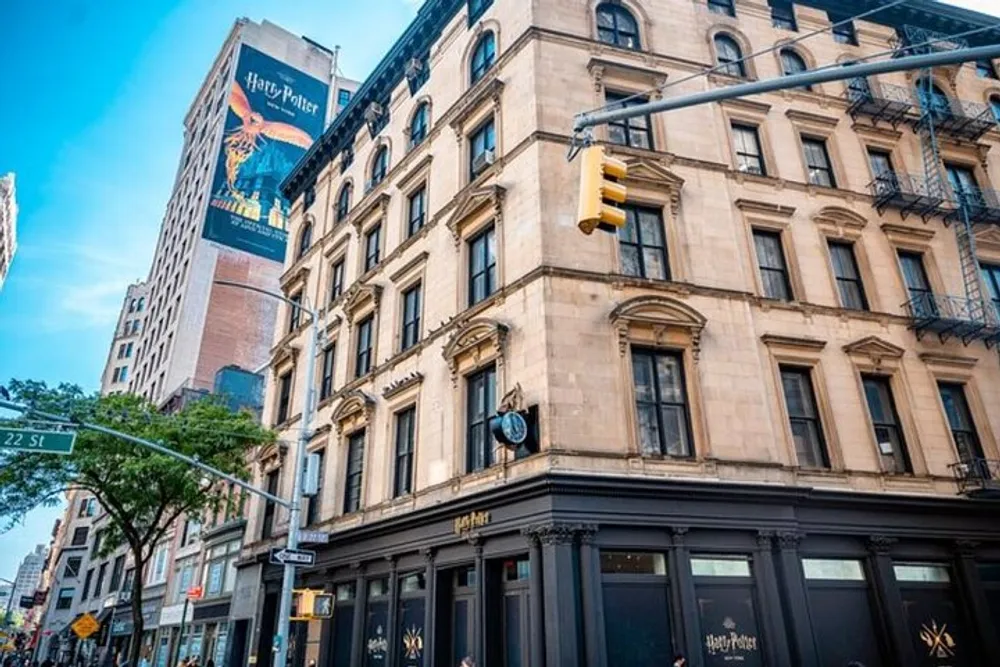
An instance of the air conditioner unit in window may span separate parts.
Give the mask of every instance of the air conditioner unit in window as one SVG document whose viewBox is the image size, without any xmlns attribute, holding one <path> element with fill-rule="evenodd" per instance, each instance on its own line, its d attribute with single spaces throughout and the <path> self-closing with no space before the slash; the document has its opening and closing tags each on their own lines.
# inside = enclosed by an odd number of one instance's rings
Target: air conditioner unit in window
<svg viewBox="0 0 1000 667">
<path fill-rule="evenodd" d="M 472 165 L 474 173 L 479 174 L 495 162 L 495 149 L 488 149 L 481 154 L 475 157 Z"/>
</svg>

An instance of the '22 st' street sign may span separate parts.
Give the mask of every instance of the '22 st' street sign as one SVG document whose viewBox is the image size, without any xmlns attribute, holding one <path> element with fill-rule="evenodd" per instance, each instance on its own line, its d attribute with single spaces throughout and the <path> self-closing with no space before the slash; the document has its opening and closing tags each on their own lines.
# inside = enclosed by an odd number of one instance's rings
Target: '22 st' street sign
<svg viewBox="0 0 1000 667">
<path fill-rule="evenodd" d="M 0 427 L 0 449 L 42 453 L 50 453 L 67 455 L 71 453 L 76 437 L 76 432 L 68 431 L 63 432 L 26 429 L 4 428 Z"/>
</svg>

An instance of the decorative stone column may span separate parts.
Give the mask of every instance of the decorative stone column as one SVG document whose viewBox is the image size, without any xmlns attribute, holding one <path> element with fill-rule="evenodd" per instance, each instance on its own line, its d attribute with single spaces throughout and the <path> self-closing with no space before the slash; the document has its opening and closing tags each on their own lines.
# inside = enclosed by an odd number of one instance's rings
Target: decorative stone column
<svg viewBox="0 0 1000 667">
<path fill-rule="evenodd" d="M 988 664 L 990 658 L 1000 657 L 1000 639 L 998 639 L 998 629 L 993 625 L 991 613 L 975 558 L 975 553 L 978 543 L 970 540 L 957 540 L 955 544 L 955 566 L 961 597 L 965 602 L 972 621 L 972 627 L 979 639 L 979 659 L 981 664 Z"/>
<path fill-rule="evenodd" d="M 398 563 L 395 556 L 389 555 L 384 558 L 390 563 L 389 580 L 389 606 L 387 616 L 386 636 L 389 642 L 389 651 L 387 657 L 386 665 L 395 665 L 400 641 L 398 630 L 398 610 L 399 604 Z"/>
<path fill-rule="evenodd" d="M 481 536 L 477 534 L 469 535 L 468 541 L 473 545 L 475 557 L 474 563 L 475 567 L 474 626 L 473 640 L 472 645 L 476 662 L 481 665 L 487 664 L 485 653 L 485 589 L 486 581 L 485 564 L 483 554 L 483 546 Z"/>
<path fill-rule="evenodd" d="M 545 667 L 545 629 L 543 575 L 543 563 L 540 537 L 534 529 L 524 528 L 521 533 L 527 538 L 529 545 L 529 563 L 530 575 L 529 582 L 530 616 L 531 623 L 530 634 L 530 653 L 532 666 Z"/>
<path fill-rule="evenodd" d="M 778 564 L 782 576 L 779 580 L 782 605 L 786 612 L 789 627 L 792 634 L 791 643 L 794 658 L 793 663 L 802 667 L 816 667 L 819 661 L 813 636 L 808 605 L 808 600 L 798 550 L 799 545 L 804 536 L 794 532 L 777 532 L 776 537 L 778 549 Z"/>
<path fill-rule="evenodd" d="M 891 652 L 898 667 L 907 667 L 918 663 L 908 635 L 903 614 L 903 604 L 901 595 L 895 580 L 890 552 L 897 539 L 880 535 L 870 536 L 868 543 L 869 555 L 879 607 L 880 615 L 885 621 Z"/>
<path fill-rule="evenodd" d="M 432 667 L 435 663 L 435 643 L 436 633 L 435 629 L 437 593 L 437 573 L 435 561 L 435 551 L 431 548 L 423 548 L 421 552 L 425 560 L 425 610 L 424 633 L 424 653 L 423 664 L 428 667 Z"/>
<path fill-rule="evenodd" d="M 687 526 L 675 526 L 670 529 L 671 548 L 669 554 L 669 577 L 673 608 L 681 612 L 672 615 L 672 627 L 676 645 L 687 658 L 691 667 L 702 667 L 702 654 L 698 620 L 699 612 L 690 559 L 690 552 L 685 538 L 689 530 Z"/>
<path fill-rule="evenodd" d="M 578 667 L 583 663 L 579 654 L 579 611 L 577 607 L 577 582 L 574 573 L 574 547 L 580 526 L 575 524 L 555 523 L 538 526 L 534 529 L 541 543 L 543 570 L 546 662 L 546 667 Z"/>
<path fill-rule="evenodd" d="M 594 541 L 597 530 L 597 525 L 585 525 L 580 527 L 579 536 L 579 553 L 581 596 L 585 650 L 585 664 L 591 667 L 606 667 L 607 663 L 603 595 L 601 580 L 600 552 Z"/>
<path fill-rule="evenodd" d="M 753 567 L 755 586 L 760 606 L 758 617 L 758 624 L 765 632 L 764 649 L 765 663 L 775 665 L 788 665 L 792 664 L 781 606 L 781 597 L 778 588 L 772 549 L 774 533 L 770 531 L 759 531 L 757 535 L 757 545 L 753 560 Z"/>
<path fill-rule="evenodd" d="M 356 571 L 355 582 L 355 592 L 354 615 L 352 622 L 351 667 L 361 666 L 364 653 L 363 643 L 364 645 L 365 620 L 367 616 L 367 590 L 363 567 L 361 563 L 352 563 L 352 568 Z"/>
</svg>

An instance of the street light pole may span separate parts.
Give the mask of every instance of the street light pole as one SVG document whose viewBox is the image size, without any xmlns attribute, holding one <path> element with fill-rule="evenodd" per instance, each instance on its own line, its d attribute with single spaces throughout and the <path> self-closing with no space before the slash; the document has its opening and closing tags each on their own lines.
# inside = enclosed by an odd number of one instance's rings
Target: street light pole
<svg viewBox="0 0 1000 667">
<path fill-rule="evenodd" d="M 305 311 L 311 317 L 311 333 L 307 345 L 305 382 L 306 387 L 293 470 L 292 495 L 288 504 L 289 522 L 287 541 L 287 548 L 294 549 L 298 547 L 300 527 L 302 484 L 306 459 L 306 449 L 311 433 L 309 429 L 313 417 L 315 361 L 320 338 L 320 326 L 317 312 L 282 295 L 246 284 L 216 279 L 216 284 L 254 291 L 281 300 L 300 312 Z M 295 565 L 286 562 L 284 566 L 281 598 L 279 602 L 279 612 L 278 623 L 274 639 L 275 647 L 275 660 L 274 667 L 286 667 L 287 662 L 291 612 L 295 575 Z"/>
</svg>

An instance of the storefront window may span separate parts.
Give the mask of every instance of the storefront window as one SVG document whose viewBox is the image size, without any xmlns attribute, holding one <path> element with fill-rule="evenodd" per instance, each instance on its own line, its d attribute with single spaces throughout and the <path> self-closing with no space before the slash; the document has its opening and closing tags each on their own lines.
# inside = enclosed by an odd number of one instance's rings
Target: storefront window
<svg viewBox="0 0 1000 667">
<path fill-rule="evenodd" d="M 674 650 L 671 633 L 669 581 L 666 576 L 666 562 L 663 554 L 643 552 L 603 551 L 600 555 L 608 661 L 608 667 L 628 667 L 645 664 L 671 665 Z"/>
<path fill-rule="evenodd" d="M 363 645 L 365 653 L 364 662 L 365 667 L 384 667 L 388 666 L 389 642 L 388 617 L 388 603 L 389 583 L 387 578 L 379 578 L 368 581 L 368 592 L 367 623 Z"/>
<path fill-rule="evenodd" d="M 425 598 L 425 577 L 421 572 L 400 577 L 400 596 L 398 607 L 397 645 L 399 658 L 398 663 L 402 667 L 424 667 L 424 627 L 426 603 Z"/>
<path fill-rule="evenodd" d="M 802 560 L 804 575 L 807 580 L 866 581 L 861 561 L 855 560 L 825 559 L 812 559 L 808 558 Z"/>
<path fill-rule="evenodd" d="M 802 563 L 809 606 L 813 613 L 811 626 L 814 641 L 824 659 L 823 665 L 848 665 L 854 660 L 866 665 L 884 664 L 876 629 L 879 625 L 876 612 L 872 604 L 872 595 L 867 582 L 863 562 L 855 559 L 803 558 Z"/>
<path fill-rule="evenodd" d="M 351 601 L 355 599 L 355 587 L 353 583 L 338 584 L 335 589 L 335 597 L 337 602 Z"/>
<path fill-rule="evenodd" d="M 722 577 L 751 577 L 749 558 L 743 557 L 731 557 L 721 556 L 719 557 L 691 557 L 691 568 L 693 576 Z"/>
<path fill-rule="evenodd" d="M 228 629 L 225 627 L 221 627 L 218 632 L 216 639 L 214 650 L 214 662 L 217 667 L 221 667 L 225 662 L 225 658 L 228 640 Z"/>
<path fill-rule="evenodd" d="M 893 567 L 895 577 L 897 581 L 902 582 L 937 583 L 950 583 L 950 577 L 947 566 L 932 564 L 906 563 L 896 563 Z"/>
<path fill-rule="evenodd" d="M 726 667 L 737 663 L 742 667 L 763 667 L 762 641 L 757 621 L 757 603 L 749 557 L 722 555 L 694 555 L 691 559 L 691 569 L 694 579 L 698 606 L 702 656 L 705 667 Z"/>
<path fill-rule="evenodd" d="M 602 573 L 609 574 L 635 574 L 666 575 L 666 563 L 663 554 L 639 552 L 622 552 L 602 551 L 600 555 Z"/>
<path fill-rule="evenodd" d="M 170 643 L 169 636 L 165 635 L 160 638 L 156 654 L 156 661 L 155 663 L 156 667 L 166 667 L 169 657 L 169 647 Z"/>
<path fill-rule="evenodd" d="M 516 560 L 507 560 L 503 562 L 504 578 L 505 582 L 510 582 L 526 580 L 530 577 L 530 564 L 529 559 L 524 558 Z"/>
</svg>

